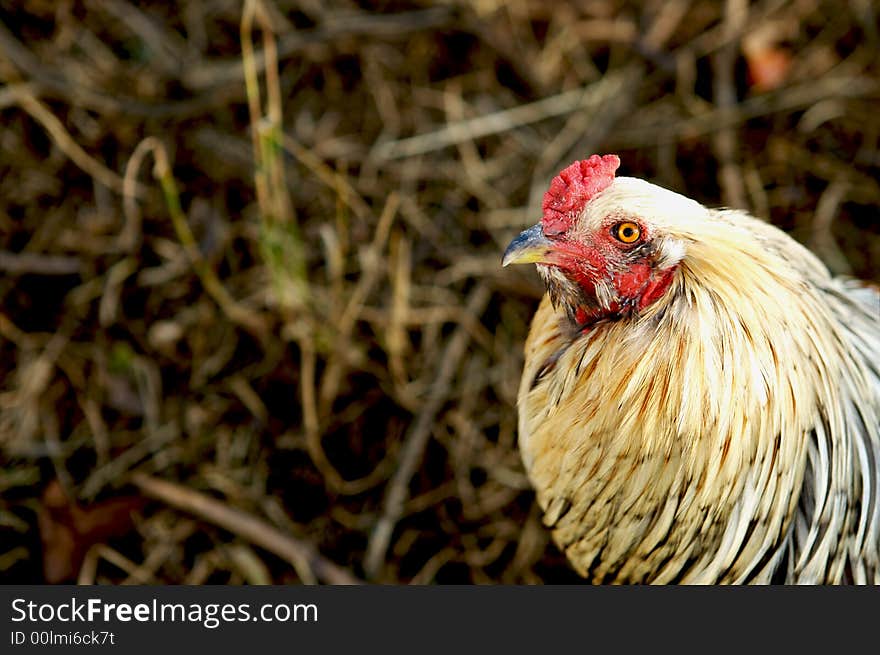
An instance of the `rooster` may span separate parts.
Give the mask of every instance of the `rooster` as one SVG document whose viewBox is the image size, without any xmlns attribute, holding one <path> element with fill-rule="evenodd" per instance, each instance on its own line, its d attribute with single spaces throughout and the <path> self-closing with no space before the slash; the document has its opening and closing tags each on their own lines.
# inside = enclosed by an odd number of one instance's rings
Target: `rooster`
<svg viewBox="0 0 880 655">
<path fill-rule="evenodd" d="M 520 451 L 547 527 L 575 570 L 593 583 L 727 583 L 880 584 L 880 292 L 854 281 L 832 277 L 816 257 L 783 232 L 741 211 L 712 208 L 640 179 L 615 176 L 619 157 L 596 155 L 565 168 L 552 181 L 543 199 L 541 222 L 512 240 L 501 263 L 534 263 L 548 290 L 531 323 L 517 403 Z"/>
</svg>

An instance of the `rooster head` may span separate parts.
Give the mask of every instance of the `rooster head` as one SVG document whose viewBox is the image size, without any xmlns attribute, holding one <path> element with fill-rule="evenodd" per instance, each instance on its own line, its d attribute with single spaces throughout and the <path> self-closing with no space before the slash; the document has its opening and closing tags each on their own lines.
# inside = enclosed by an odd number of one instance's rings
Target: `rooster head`
<svg viewBox="0 0 880 655">
<path fill-rule="evenodd" d="M 542 202 L 543 217 L 540 223 L 524 231 L 511 242 L 504 254 L 502 264 L 535 263 L 547 287 L 554 306 L 562 308 L 576 324 L 586 327 L 604 318 L 615 319 L 641 311 L 654 304 L 666 294 L 685 255 L 696 224 L 705 218 L 707 210 L 697 202 L 639 179 L 614 176 L 621 160 L 615 155 L 594 155 L 587 159 L 574 162 L 559 173 L 551 182 Z"/>
</svg>

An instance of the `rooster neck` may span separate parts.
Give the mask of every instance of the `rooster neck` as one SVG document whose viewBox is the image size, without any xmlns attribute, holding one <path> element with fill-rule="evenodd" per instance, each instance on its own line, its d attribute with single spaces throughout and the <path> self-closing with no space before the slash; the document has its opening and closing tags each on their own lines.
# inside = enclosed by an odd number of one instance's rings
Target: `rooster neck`
<svg viewBox="0 0 880 655">
<path fill-rule="evenodd" d="M 653 232 L 681 247 L 667 261 L 680 263 L 666 291 L 638 311 L 599 316 L 590 313 L 595 297 L 613 298 L 609 286 L 600 282 L 591 298 L 576 298 L 577 288 L 549 268 L 541 271 L 549 289 L 533 320 L 525 348 L 524 370 L 518 395 L 519 443 L 526 469 L 556 543 L 579 573 L 594 582 L 767 582 L 779 575 L 787 582 L 880 581 L 880 326 L 876 317 L 880 294 L 851 282 L 833 280 L 816 257 L 779 230 L 740 211 L 714 211 L 640 181 L 618 178 L 612 188 L 592 201 L 591 211 L 603 217 L 623 201 L 643 214 L 663 207 L 652 223 Z M 573 311 L 566 312 L 565 299 L 574 300 Z"/>
<path fill-rule="evenodd" d="M 647 574 L 700 581 L 730 568 L 729 576 L 742 575 L 754 549 L 748 522 L 755 511 L 768 518 L 768 543 L 781 543 L 793 513 L 805 465 L 806 435 L 817 412 L 817 390 L 823 385 L 817 369 L 805 365 L 815 347 L 804 327 L 823 317 L 797 283 L 769 268 L 773 263 L 750 262 L 743 275 L 744 262 L 733 257 L 683 263 L 663 297 L 642 312 L 594 323 L 572 335 L 570 319 L 544 302 L 537 313 L 526 348 L 526 368 L 520 393 L 520 447 L 549 524 L 556 526 L 557 540 L 563 548 L 582 549 L 581 560 L 591 562 L 583 573 L 596 578 L 643 579 Z M 691 574 L 683 574 L 691 555 L 685 547 L 679 560 L 664 563 L 654 550 L 655 538 L 677 541 L 707 553 L 703 562 L 689 563 Z M 825 369 L 826 382 L 837 378 L 837 371 Z M 781 307 L 779 298 L 791 298 L 792 306 Z M 573 534 L 587 525 L 587 536 Z"/>
</svg>

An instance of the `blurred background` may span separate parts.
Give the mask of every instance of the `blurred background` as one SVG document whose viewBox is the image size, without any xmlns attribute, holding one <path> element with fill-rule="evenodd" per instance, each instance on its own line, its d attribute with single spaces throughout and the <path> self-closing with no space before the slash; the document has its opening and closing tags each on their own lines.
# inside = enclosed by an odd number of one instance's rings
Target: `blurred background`
<svg viewBox="0 0 880 655">
<path fill-rule="evenodd" d="M 320 0 L 141 2 L 126 0 L 0 1 L 0 546 L 0 579 L 8 583 L 508 583 L 577 582 L 543 528 L 517 452 L 515 399 L 528 323 L 543 290 L 534 271 L 500 269 L 500 256 L 511 237 L 538 220 L 541 195 L 555 171 L 593 153 L 619 153 L 622 174 L 643 177 L 708 204 L 747 208 L 812 248 L 834 272 L 880 282 L 880 5 L 872 0 L 831 1 L 585 0 L 450 0 L 443 2 Z"/>
</svg>

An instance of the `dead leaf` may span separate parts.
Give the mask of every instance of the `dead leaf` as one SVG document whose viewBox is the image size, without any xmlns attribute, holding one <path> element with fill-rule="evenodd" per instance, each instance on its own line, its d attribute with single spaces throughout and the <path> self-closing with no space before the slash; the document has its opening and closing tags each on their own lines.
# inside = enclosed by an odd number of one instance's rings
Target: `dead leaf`
<svg viewBox="0 0 880 655">
<path fill-rule="evenodd" d="M 748 50 L 745 54 L 750 85 L 755 91 L 762 92 L 771 91 L 783 85 L 787 78 L 793 62 L 790 52 L 784 48 L 769 46 L 764 48 Z"/>
<path fill-rule="evenodd" d="M 75 580 L 86 552 L 94 544 L 103 542 L 110 538 L 127 534 L 133 527 L 132 514 L 143 508 L 146 499 L 136 496 L 119 497 L 95 503 L 84 508 L 68 498 L 59 482 L 53 479 L 44 491 L 38 515 L 38 523 L 43 550 L 44 577 L 47 584 L 56 584 Z"/>
</svg>

